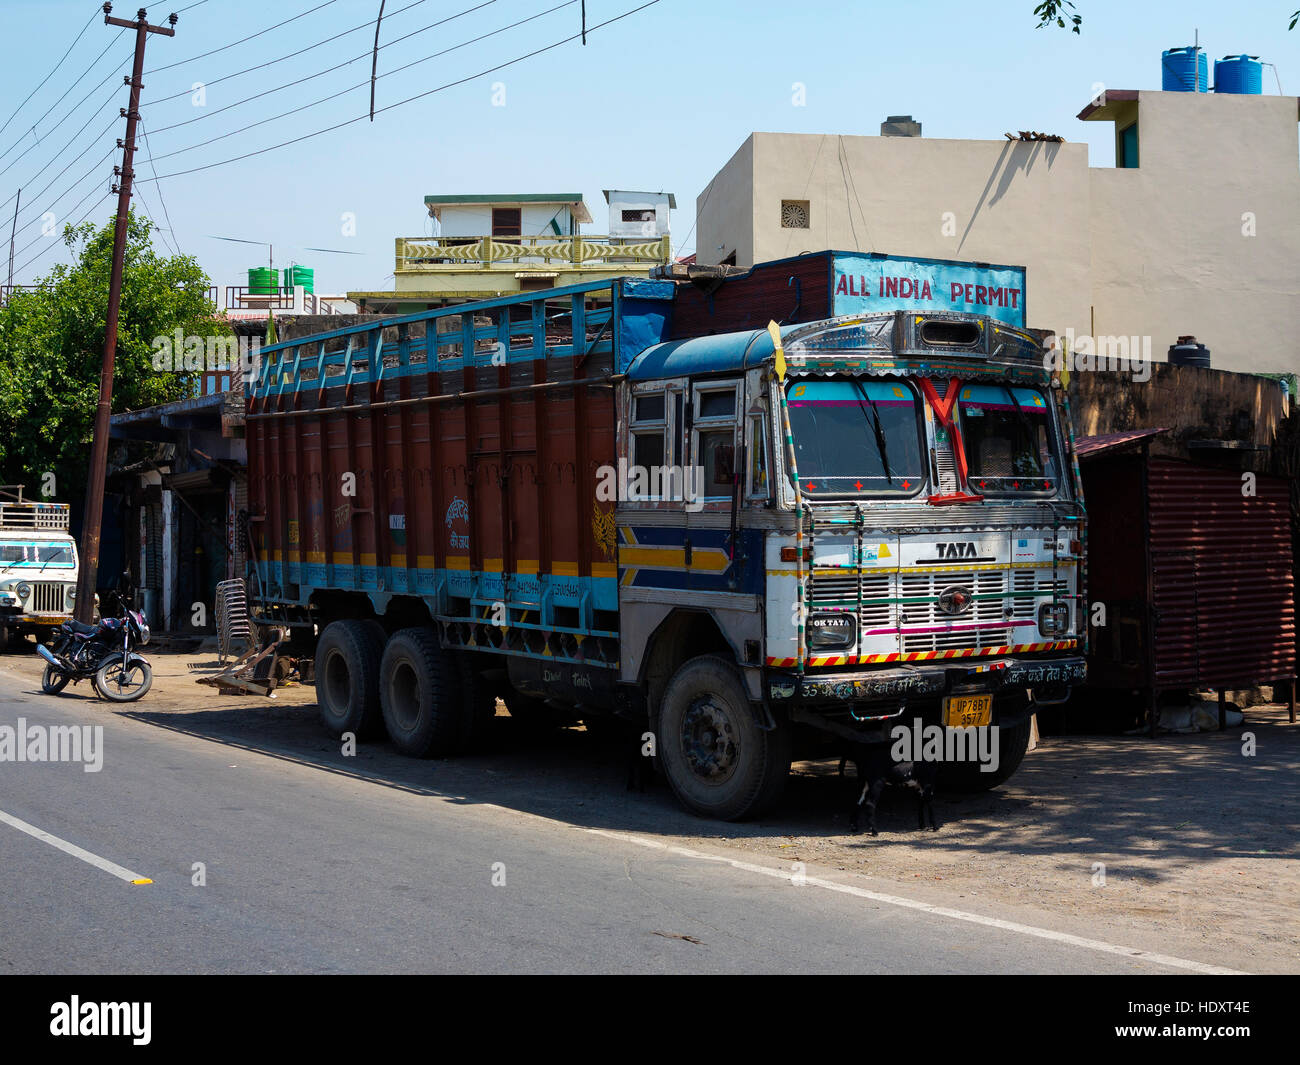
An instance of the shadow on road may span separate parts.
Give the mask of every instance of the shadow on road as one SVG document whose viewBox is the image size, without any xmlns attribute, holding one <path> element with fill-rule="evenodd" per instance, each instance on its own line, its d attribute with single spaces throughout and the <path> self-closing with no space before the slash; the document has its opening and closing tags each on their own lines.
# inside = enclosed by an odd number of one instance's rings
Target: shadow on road
<svg viewBox="0 0 1300 1065">
<path fill-rule="evenodd" d="M 779 810 L 757 822 L 728 824 L 699 819 L 680 809 L 662 778 L 641 793 L 627 789 L 629 759 L 623 745 L 579 727 L 529 737 L 505 714 L 497 715 L 485 753 L 429 762 L 404 758 L 385 742 L 361 744 L 352 758 L 318 726 L 309 688 L 295 704 L 214 695 L 215 708 L 172 712 L 142 707 L 120 711 L 140 721 L 334 773 L 465 804 L 487 804 L 549 817 L 581 827 L 670 834 L 709 839 L 827 839 L 859 852 L 901 843 L 977 861 L 981 855 L 1134 858 L 1129 874 L 1157 882 L 1204 858 L 1296 858 L 1300 852 L 1297 809 L 1300 793 L 1300 728 L 1286 725 L 1285 711 L 1266 706 L 1248 710 L 1245 727 L 1226 732 L 1164 737 L 1092 736 L 1054 737 L 1028 756 L 1013 780 L 996 790 L 973 796 L 938 795 L 939 833 L 918 833 L 912 796 L 888 792 L 880 810 L 880 837 L 848 836 L 848 811 L 857 788 L 838 774 L 838 760 L 797 763 Z M 1257 753 L 1243 755 L 1244 733 L 1253 734 Z"/>
</svg>

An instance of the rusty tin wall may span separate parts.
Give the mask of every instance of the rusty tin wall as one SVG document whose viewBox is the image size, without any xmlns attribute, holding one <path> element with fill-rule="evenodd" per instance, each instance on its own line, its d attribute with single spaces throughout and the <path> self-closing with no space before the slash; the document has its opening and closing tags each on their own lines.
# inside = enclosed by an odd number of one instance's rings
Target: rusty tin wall
<svg viewBox="0 0 1300 1065">
<path fill-rule="evenodd" d="M 1296 673 L 1295 636 L 1296 613 L 1287 482 L 1279 478 L 1258 476 L 1253 495 L 1243 491 L 1243 474 L 1155 457 L 1149 460 L 1150 549 L 1156 617 L 1154 666 L 1156 687 L 1232 688 L 1293 678 Z"/>
</svg>

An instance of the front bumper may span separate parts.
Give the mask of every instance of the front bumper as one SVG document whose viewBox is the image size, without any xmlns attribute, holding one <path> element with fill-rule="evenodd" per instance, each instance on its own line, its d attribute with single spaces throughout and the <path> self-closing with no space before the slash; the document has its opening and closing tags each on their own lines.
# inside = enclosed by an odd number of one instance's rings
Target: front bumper
<svg viewBox="0 0 1300 1065">
<path fill-rule="evenodd" d="M 770 672 L 766 679 L 767 693 L 773 705 L 797 706 L 824 712 L 849 710 L 854 721 L 880 721 L 901 715 L 910 701 L 934 700 L 953 693 L 992 693 L 1029 689 L 1048 694 L 1053 702 L 1086 678 L 1086 661 L 1082 656 L 1072 655 L 1041 659 L 1006 657 L 960 664 L 953 662 L 908 665 L 873 671 L 798 674 Z"/>
</svg>

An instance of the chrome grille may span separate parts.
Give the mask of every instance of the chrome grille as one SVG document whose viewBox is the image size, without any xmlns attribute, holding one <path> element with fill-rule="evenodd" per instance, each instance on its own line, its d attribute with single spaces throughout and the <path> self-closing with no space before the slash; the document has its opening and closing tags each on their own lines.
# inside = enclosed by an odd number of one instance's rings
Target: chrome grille
<svg viewBox="0 0 1300 1065">
<path fill-rule="evenodd" d="M 30 610 L 35 613 L 64 613 L 64 585 L 59 583 L 35 583 L 33 587 L 33 591 Z"/>
<path fill-rule="evenodd" d="M 862 599 L 860 622 L 862 632 L 886 628 L 939 626 L 950 622 L 964 627 L 956 631 L 902 635 L 899 650 L 905 653 L 946 650 L 979 650 L 1018 642 L 1003 622 L 1033 619 L 1044 596 L 1069 594 L 1069 577 L 1053 577 L 1051 569 L 1014 568 L 1007 570 L 961 571 L 933 573 L 873 574 L 813 575 L 810 608 L 856 610 L 859 587 Z M 939 611 L 935 599 L 950 586 L 967 589 L 977 597 L 968 612 L 955 617 Z M 891 598 L 924 602 L 891 603 Z"/>
</svg>

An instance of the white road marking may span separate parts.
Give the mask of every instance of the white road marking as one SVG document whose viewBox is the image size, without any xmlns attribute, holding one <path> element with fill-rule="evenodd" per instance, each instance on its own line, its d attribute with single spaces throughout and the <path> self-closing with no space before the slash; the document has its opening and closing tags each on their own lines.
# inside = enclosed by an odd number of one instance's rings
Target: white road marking
<svg viewBox="0 0 1300 1065">
<path fill-rule="evenodd" d="M 882 903 L 1097 951 L 1205 975 L 1251 975 L 1246 972 L 1047 929 L 926 903 L 804 874 L 802 884 Z M 477 810 L 492 810 L 516 819 L 540 822 L 557 828 L 591 834 L 693 859 L 725 864 L 737 869 L 788 882 L 794 878 L 788 871 L 668 844 L 634 835 L 578 826 L 553 818 L 491 803 L 475 803 Z M 135 875 L 0 812 L 0 819 L 98 865 L 135 882 Z M 467 797 L 430 788 L 425 793 L 463 810 Z M 375 776 L 358 772 L 343 772 L 351 779 L 390 788 L 391 783 Z M 231 744 L 264 757 L 298 759 L 279 753 L 271 753 L 238 743 Z"/>
<path fill-rule="evenodd" d="M 0 822 L 10 826 L 81 860 L 132 884 L 151 884 L 151 880 L 49 833 L 7 813 L 0 811 Z"/>
<path fill-rule="evenodd" d="M 876 892 L 855 886 L 804 874 L 799 878 L 803 885 L 816 887 L 882 903 L 1061 943 L 1206 975 L 1249 975 L 1241 971 L 1082 937 L 1066 933 L 931 904 L 903 897 Z M 598 829 L 582 829 L 589 833 L 688 858 L 722 863 L 737 869 L 789 882 L 794 877 L 790 872 L 710 853 L 697 851 L 627 834 Z"/>
</svg>

